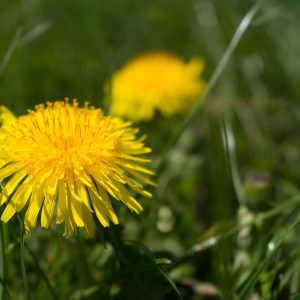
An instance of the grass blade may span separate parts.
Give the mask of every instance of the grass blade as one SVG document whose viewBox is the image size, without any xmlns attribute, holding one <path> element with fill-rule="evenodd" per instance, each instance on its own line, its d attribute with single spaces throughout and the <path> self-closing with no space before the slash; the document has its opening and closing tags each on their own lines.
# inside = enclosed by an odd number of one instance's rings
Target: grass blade
<svg viewBox="0 0 300 300">
<path fill-rule="evenodd" d="M 268 267 L 272 260 L 274 256 L 277 252 L 279 250 L 280 244 L 271 251 L 268 254 L 260 265 L 250 276 L 242 287 L 240 292 L 239 293 L 239 300 L 243 300 L 247 298 L 250 291 L 254 286 L 257 282 L 259 280 L 260 276 L 264 270 Z"/>
<path fill-rule="evenodd" d="M 223 128 L 223 133 L 225 145 L 225 148 L 227 153 L 230 169 L 233 185 L 237 198 L 239 201 L 240 205 L 244 204 L 245 202 L 245 195 L 243 186 L 240 174 L 238 167 L 236 152 L 235 139 L 231 124 L 229 119 L 230 118 L 226 116 L 224 121 Z"/>
<path fill-rule="evenodd" d="M 206 89 L 204 93 L 200 98 L 193 108 L 182 122 L 176 129 L 169 139 L 161 153 L 160 157 L 156 166 L 155 167 L 158 173 L 162 166 L 169 151 L 177 142 L 187 128 L 195 118 L 198 114 L 200 110 L 206 102 L 210 94 L 216 85 L 221 76 L 224 71 L 238 44 L 245 32 L 251 23 L 254 17 L 265 0 L 260 1 L 256 2 L 243 18 L 238 27 L 232 38 L 230 43 L 225 51 L 218 64 L 212 76 L 209 81 Z"/>
<path fill-rule="evenodd" d="M 28 32 L 25 34 L 24 32 L 24 35 L 20 41 L 20 46 L 22 47 L 27 45 L 35 40 L 41 36 L 50 29 L 53 24 L 52 23 L 49 19 L 38 24 L 34 27 Z"/>
<path fill-rule="evenodd" d="M 0 66 L 0 81 L 1 81 L 10 62 L 14 54 L 16 49 L 18 46 L 23 30 L 21 27 L 19 27 L 16 32 L 12 41 L 8 49 L 5 54 Z"/>
<path fill-rule="evenodd" d="M 253 288 L 260 278 L 260 276 L 263 272 L 263 271 L 267 269 L 275 255 L 280 250 L 283 243 L 288 235 L 288 233 L 292 231 L 300 221 L 300 217 L 298 217 L 288 228 L 284 234 L 281 235 L 283 236 L 276 237 L 271 241 L 270 241 L 269 245 L 272 244 L 272 248 L 265 257 L 262 262 L 250 276 L 244 282 L 238 289 L 239 300 L 243 300 L 248 298 L 247 297 L 251 289 Z"/>
<path fill-rule="evenodd" d="M 170 262 L 169 260 L 164 258 L 160 259 L 156 259 L 155 255 L 144 245 L 136 241 L 133 241 L 127 240 L 127 242 L 136 246 L 139 247 L 148 258 L 151 261 L 155 264 L 158 270 L 162 275 L 165 279 L 170 285 L 176 294 L 178 298 L 178 299 L 182 300 L 183 298 L 178 288 L 173 280 L 167 273 L 167 272 L 159 265 L 163 263 L 166 264 L 170 264 Z"/>
</svg>

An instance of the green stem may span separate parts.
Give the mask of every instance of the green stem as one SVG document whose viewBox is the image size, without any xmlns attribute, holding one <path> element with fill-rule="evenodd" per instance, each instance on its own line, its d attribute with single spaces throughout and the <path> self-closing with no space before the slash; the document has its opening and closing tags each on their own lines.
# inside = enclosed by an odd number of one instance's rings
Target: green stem
<svg viewBox="0 0 300 300">
<path fill-rule="evenodd" d="M 25 246 L 36 266 L 41 276 L 44 280 L 47 286 L 49 291 L 51 294 L 53 299 L 56 300 L 58 299 L 58 296 L 57 296 L 55 291 L 50 282 L 50 281 L 40 265 L 37 258 L 36 259 L 35 253 L 27 246 L 29 245 L 25 245 Z"/>
<path fill-rule="evenodd" d="M 122 249 L 124 245 L 122 240 L 117 237 L 115 232 L 115 228 L 113 226 L 109 228 L 110 241 L 115 251 L 121 265 L 122 265 L 125 267 L 127 266 L 127 262 L 125 256 L 123 255 L 123 251 Z"/>
<path fill-rule="evenodd" d="M 26 293 L 27 297 L 28 300 L 31 300 L 32 298 L 29 289 L 27 277 L 26 273 L 25 260 L 25 234 L 23 224 L 21 219 L 19 219 L 20 223 L 21 238 L 20 243 L 20 249 L 21 263 L 21 267 L 22 277 Z"/>
<path fill-rule="evenodd" d="M 3 298 L 4 284 L 4 246 L 3 229 L 3 224 L 1 221 L 0 226 L 0 300 L 4 299 Z"/>
<path fill-rule="evenodd" d="M 183 121 L 177 128 L 168 141 L 166 145 L 162 151 L 158 162 L 156 165 L 155 169 L 159 172 L 167 156 L 169 151 L 179 140 L 183 133 L 195 118 L 198 114 L 200 110 L 206 102 L 209 96 L 216 85 L 221 76 L 224 71 L 238 44 L 254 17 L 265 0 L 261 0 L 256 2 L 243 18 L 238 27 L 228 46 L 220 60 L 212 76 L 209 81 L 206 89 L 204 93 L 187 116 Z"/>
</svg>

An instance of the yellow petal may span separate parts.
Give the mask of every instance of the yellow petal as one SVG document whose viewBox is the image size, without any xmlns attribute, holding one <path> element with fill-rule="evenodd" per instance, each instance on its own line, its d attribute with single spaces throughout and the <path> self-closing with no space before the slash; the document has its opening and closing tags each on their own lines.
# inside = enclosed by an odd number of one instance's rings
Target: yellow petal
<svg viewBox="0 0 300 300">
<path fill-rule="evenodd" d="M 90 209 L 88 209 L 84 204 L 82 208 L 82 213 L 84 221 L 84 231 L 86 236 L 90 238 L 93 237 L 94 233 L 94 225 L 92 213 Z"/>
<path fill-rule="evenodd" d="M 89 194 L 91 201 L 92 204 L 95 211 L 96 215 L 102 226 L 107 227 L 109 226 L 109 218 L 106 206 L 105 205 L 104 201 L 99 195 L 95 188 L 93 188 L 95 187 L 87 189 L 89 190 Z"/>
<path fill-rule="evenodd" d="M 7 222 L 14 214 L 22 209 L 26 204 L 30 195 L 31 195 L 32 191 L 32 179 L 31 177 L 27 177 L 23 184 L 20 186 L 14 194 L 10 201 L 6 207 L 1 217 L 2 222 Z"/>
<path fill-rule="evenodd" d="M 44 198 L 44 192 L 43 194 L 45 180 L 41 183 L 36 181 L 33 186 L 33 191 L 34 191 L 31 196 L 30 203 L 25 215 L 24 223 L 26 232 L 31 232 L 34 227 L 35 227 L 39 211 L 41 209 Z"/>
<path fill-rule="evenodd" d="M 0 182 L 1 182 L 6 178 L 14 173 L 15 173 L 21 169 L 24 166 L 19 163 L 12 163 L 3 167 L 0 171 Z"/>
<path fill-rule="evenodd" d="M 26 176 L 26 172 L 24 170 L 20 170 L 22 171 L 17 172 L 7 183 L 3 189 L 0 196 L 0 205 L 1 205 L 6 202 L 8 198 L 14 191 L 22 179 Z"/>
<path fill-rule="evenodd" d="M 75 186 L 73 180 L 69 179 L 68 182 L 68 200 L 71 207 L 72 214 L 76 225 L 79 227 L 84 227 L 84 222 L 82 214 L 82 201 L 79 196 L 75 190 Z"/>
<path fill-rule="evenodd" d="M 62 223 L 65 219 L 66 218 L 67 204 L 67 194 L 66 185 L 61 179 L 58 183 L 58 207 L 57 212 L 56 223 L 58 224 Z"/>
<path fill-rule="evenodd" d="M 8 109 L 5 106 L 1 105 L 0 108 L 0 124 L 4 124 L 2 125 L 8 124 L 16 120 L 16 116 Z"/>
<path fill-rule="evenodd" d="M 42 210 L 41 217 L 41 226 L 44 228 L 48 228 L 51 222 L 56 202 L 57 184 L 57 179 L 54 172 L 52 172 L 52 174 L 48 178 L 45 183 L 44 188 L 44 195 L 45 197 Z"/>
<path fill-rule="evenodd" d="M 141 205 L 137 202 L 135 198 L 131 196 L 127 189 L 126 190 L 125 186 L 116 181 L 115 180 L 114 184 L 118 189 L 119 190 L 118 194 L 118 198 L 131 210 L 137 213 L 140 213 L 143 209 Z"/>
</svg>

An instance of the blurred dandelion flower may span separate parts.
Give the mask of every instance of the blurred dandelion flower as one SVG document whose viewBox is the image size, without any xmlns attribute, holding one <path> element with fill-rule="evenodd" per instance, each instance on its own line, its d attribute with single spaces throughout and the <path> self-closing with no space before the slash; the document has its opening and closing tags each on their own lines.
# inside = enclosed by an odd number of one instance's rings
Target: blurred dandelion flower
<svg viewBox="0 0 300 300">
<path fill-rule="evenodd" d="M 8 109 L 5 106 L 1 105 L 0 106 L 0 126 L 4 125 L 3 124 L 11 122 L 15 120 L 16 118 L 14 114 Z"/>
<path fill-rule="evenodd" d="M 199 77 L 204 67 L 204 61 L 201 59 L 194 59 L 187 63 L 178 57 L 168 53 L 162 52 L 157 52 L 140 56 L 131 61 L 113 76 L 111 86 L 112 114 L 117 116 L 124 117 L 130 120 L 137 121 L 142 120 L 147 121 L 153 118 L 156 110 L 158 110 L 165 116 L 170 116 L 187 109 L 191 107 L 203 92 L 206 86 L 205 82 Z"/>
<path fill-rule="evenodd" d="M 139 214 L 143 209 L 127 188 L 147 197 L 151 197 L 150 193 L 144 190 L 142 183 L 154 184 L 146 175 L 153 175 L 152 171 L 144 165 L 149 163 L 149 159 L 143 156 L 152 150 L 144 146 L 144 137 L 137 139 L 136 134 L 139 130 L 131 128 L 129 123 L 114 117 L 104 116 L 102 110 L 89 106 L 86 102 L 85 107 L 80 107 L 75 99 L 71 105 L 65 100 L 36 106 L 35 111 L 29 111 L 28 115 L 19 117 L 16 121 L 8 124 L 0 129 L 0 182 L 4 183 L 3 191 L 0 195 L 0 205 L 7 203 L 0 220 L 7 222 L 15 213 L 21 211 L 28 202 L 24 223 L 27 233 L 35 227 L 39 212 L 42 228 L 48 228 L 53 216 L 56 215 L 56 223 L 65 223 L 65 232 L 69 235 L 76 234 L 77 227 L 84 227 L 85 234 L 90 237 L 94 235 L 93 211 L 104 228 L 110 225 L 110 221 L 114 224 L 118 224 L 118 219 L 110 202 L 109 195 L 125 204 L 132 211 Z"/>
</svg>

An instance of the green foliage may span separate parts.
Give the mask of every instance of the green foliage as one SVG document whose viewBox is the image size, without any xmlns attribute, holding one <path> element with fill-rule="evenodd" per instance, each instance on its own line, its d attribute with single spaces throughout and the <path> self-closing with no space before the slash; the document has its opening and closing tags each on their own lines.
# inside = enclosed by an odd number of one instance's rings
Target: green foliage
<svg viewBox="0 0 300 300">
<path fill-rule="evenodd" d="M 167 120 L 159 115 L 150 123 L 139 125 L 148 136 L 148 143 L 153 149 L 153 163 L 161 167 L 157 175 L 158 188 L 153 189 L 154 197 L 151 201 L 140 199 L 145 211 L 136 217 L 124 208 L 116 208 L 122 225 L 98 229 L 96 237 L 90 240 L 84 239 L 80 232 L 77 238 L 62 237 L 59 227 L 53 225 L 49 231 L 37 229 L 29 236 L 25 236 L 16 216 L 9 224 L 0 224 L 0 299 L 133 299 L 300 299 L 300 246 L 299 239 L 300 179 L 299 98 L 300 2 L 270 0 L 265 2 L 248 28 L 233 45 L 232 52 L 226 52 L 241 21 L 251 8 L 253 1 L 186 0 L 158 0 L 148 1 L 126 0 L 80 1 L 20 0 L 0 2 L 0 104 L 4 104 L 17 114 L 21 114 L 38 103 L 67 96 L 89 101 L 108 110 L 109 104 L 104 101 L 103 91 L 113 72 L 135 55 L 141 52 L 159 49 L 169 50 L 186 58 L 201 56 L 206 60 L 205 75 L 207 81 L 212 78 L 209 92 L 203 102 L 187 116 L 183 114 Z"/>
</svg>

